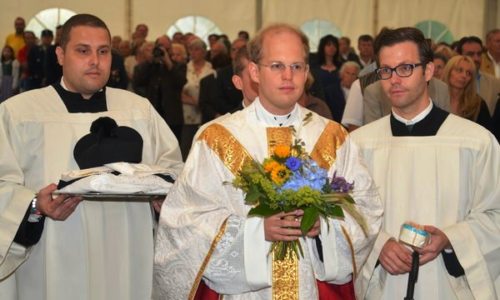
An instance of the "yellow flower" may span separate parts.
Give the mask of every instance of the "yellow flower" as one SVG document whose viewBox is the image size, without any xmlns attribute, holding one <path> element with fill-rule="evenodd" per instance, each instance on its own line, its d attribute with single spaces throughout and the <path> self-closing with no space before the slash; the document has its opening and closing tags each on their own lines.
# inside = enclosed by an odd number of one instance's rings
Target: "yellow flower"
<svg viewBox="0 0 500 300">
<path fill-rule="evenodd" d="M 265 161 L 263 166 L 266 173 L 270 173 L 271 172 L 277 167 L 279 167 L 279 163 L 274 160 L 270 159 Z"/>
<path fill-rule="evenodd" d="M 274 150 L 275 155 L 279 157 L 280 158 L 285 158 L 289 156 L 290 156 L 290 146 L 286 145 L 277 145 Z"/>
<path fill-rule="evenodd" d="M 272 170 L 271 174 L 271 178 L 273 182 L 279 185 L 280 185 L 286 181 L 289 177 L 290 175 L 290 171 L 283 165 L 278 165 Z"/>
</svg>

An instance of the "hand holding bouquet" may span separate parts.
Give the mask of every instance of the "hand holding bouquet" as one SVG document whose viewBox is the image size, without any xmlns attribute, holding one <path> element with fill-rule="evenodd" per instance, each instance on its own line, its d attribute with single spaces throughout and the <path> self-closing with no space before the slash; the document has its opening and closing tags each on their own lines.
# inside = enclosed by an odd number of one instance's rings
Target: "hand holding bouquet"
<svg viewBox="0 0 500 300">
<path fill-rule="evenodd" d="M 319 217 L 344 219 L 344 209 L 357 221 L 365 232 L 367 227 L 363 218 L 356 210 L 351 193 L 355 184 L 347 182 L 343 177 L 337 177 L 335 173 L 330 181 L 327 171 L 319 166 L 303 149 L 304 145 L 300 140 L 296 140 L 293 145 L 276 145 L 273 154 L 261 163 L 251 161 L 243 167 L 233 182 L 234 186 L 240 188 L 246 193 L 245 203 L 254 207 L 248 212 L 250 216 L 268 217 L 281 212 L 291 212 L 299 209 L 304 212 L 301 219 L 300 226 L 303 236 L 309 232 Z M 274 259 L 283 260 L 291 248 L 297 257 L 304 255 L 298 239 L 294 241 L 274 241 L 270 250 L 274 253 Z"/>
</svg>

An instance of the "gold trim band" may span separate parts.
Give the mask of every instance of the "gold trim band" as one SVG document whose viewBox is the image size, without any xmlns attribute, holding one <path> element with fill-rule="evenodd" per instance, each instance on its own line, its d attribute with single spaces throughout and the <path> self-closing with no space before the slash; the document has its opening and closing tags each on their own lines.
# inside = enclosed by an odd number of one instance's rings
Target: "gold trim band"
<svg viewBox="0 0 500 300">
<path fill-rule="evenodd" d="M 219 231 L 212 242 L 208 252 L 198 272 L 192 287 L 190 291 L 188 299 L 194 299 L 203 275 L 207 265 L 218 243 L 222 237 L 225 232 L 226 227 L 228 218 L 227 220 L 227 217 L 222 224 L 219 230 Z"/>
</svg>

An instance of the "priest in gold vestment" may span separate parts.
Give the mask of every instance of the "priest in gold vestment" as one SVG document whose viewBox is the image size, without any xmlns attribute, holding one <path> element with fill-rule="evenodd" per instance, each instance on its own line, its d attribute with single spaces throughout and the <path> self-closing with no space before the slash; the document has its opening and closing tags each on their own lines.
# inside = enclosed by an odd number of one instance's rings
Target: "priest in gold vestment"
<svg viewBox="0 0 500 300">
<path fill-rule="evenodd" d="M 307 59 L 308 53 L 307 38 L 298 30 L 283 23 L 264 28 L 251 42 L 249 70 L 253 80 L 259 84 L 259 96 L 249 107 L 214 122 L 202 130 L 194 143 L 184 169 L 163 205 L 156 242 L 153 299 L 217 299 L 218 295 L 223 295 L 225 299 L 317 299 L 321 293 L 334 299 L 354 299 L 352 282 L 371 249 L 372 243 L 379 229 L 382 212 L 377 192 L 371 179 L 359 158 L 358 149 L 342 126 L 299 106 L 297 102 L 303 92 L 308 70 Z M 252 159 L 260 162 L 271 154 L 275 144 L 292 144 L 294 137 L 305 142 L 305 149 L 318 164 L 327 170 L 330 178 L 335 172 L 350 182 L 355 181 L 354 196 L 356 207 L 370 226 L 366 236 L 356 221 L 346 213 L 345 219 L 321 219 L 306 237 L 301 235 L 298 220 L 285 220 L 282 213 L 266 218 L 247 216 L 250 206 L 245 205 L 243 192 L 230 184 L 245 162 Z M 271 242 L 282 240 L 299 240 L 305 255 L 297 260 L 274 261 L 269 253 Z"/>
</svg>

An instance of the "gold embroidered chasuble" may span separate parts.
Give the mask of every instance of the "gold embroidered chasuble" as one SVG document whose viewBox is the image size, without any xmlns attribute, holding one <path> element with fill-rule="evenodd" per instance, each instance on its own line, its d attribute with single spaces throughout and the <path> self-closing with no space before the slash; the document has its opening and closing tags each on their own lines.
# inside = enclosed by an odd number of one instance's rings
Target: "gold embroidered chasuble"
<svg viewBox="0 0 500 300">
<path fill-rule="evenodd" d="M 245 163 L 252 159 L 261 163 L 278 143 L 292 144 L 294 136 L 289 128 L 271 128 L 257 116 L 258 109 L 254 104 L 243 110 L 224 117 L 204 128 L 194 143 L 184 169 L 163 205 L 156 239 L 153 299 L 193 299 L 201 281 L 213 290 L 223 294 L 225 299 L 271 299 L 273 295 L 277 299 L 313 299 L 318 297 L 316 280 L 337 284 L 343 284 L 351 280 L 353 273 L 351 259 L 359 265 L 364 263 L 379 227 L 382 212 L 374 184 L 367 172 L 360 164 L 357 148 L 352 144 L 346 132 L 340 125 L 313 114 L 309 122 L 301 127 L 298 123 L 310 112 L 306 109 L 297 106 L 294 125 L 297 130 L 295 135 L 305 143 L 305 148 L 318 165 L 328 170 L 329 177 L 335 172 L 351 181 L 355 181 L 360 194 L 355 197 L 356 205 L 365 216 L 371 227 L 368 239 L 354 220 L 348 215 L 342 220 L 321 221 L 321 235 L 324 253 L 328 253 L 324 262 L 320 261 L 314 252 L 316 248 L 312 239 L 301 239 L 305 256 L 298 261 L 300 276 L 296 273 L 289 278 L 299 278 L 292 282 L 293 289 L 272 280 L 272 256 L 268 255 L 271 243 L 265 240 L 261 218 L 247 218 L 250 207 L 244 204 L 244 196 L 241 190 L 234 188 L 230 183 Z M 354 257 L 343 233 L 344 227 L 351 238 L 355 253 Z"/>
<path fill-rule="evenodd" d="M 199 139 L 205 141 L 208 145 L 217 155 L 227 168 L 236 176 L 237 174 L 248 161 L 252 159 L 246 150 L 230 132 L 221 125 L 217 124 L 212 124 L 200 135 Z M 273 273 L 272 277 L 273 291 L 273 299 L 280 300 L 299 299 L 299 282 L 298 278 L 299 274 L 298 261 L 296 256 L 289 252 L 285 260 L 281 261 L 273 260 Z M 328 123 L 319 139 L 318 139 L 310 156 L 323 168 L 328 170 L 336 159 L 336 150 L 344 143 L 347 133 L 343 128 L 332 123 Z M 266 129 L 267 134 L 268 156 L 271 156 L 274 152 L 274 148 L 279 145 L 290 145 L 294 142 L 292 128 L 288 127 L 270 127 Z M 215 237 L 209 252 L 203 262 L 202 266 L 197 275 L 190 293 L 190 300 L 194 297 L 209 259 L 217 243 L 224 232 L 226 223 L 224 222 L 220 229 L 219 234 Z"/>
</svg>

